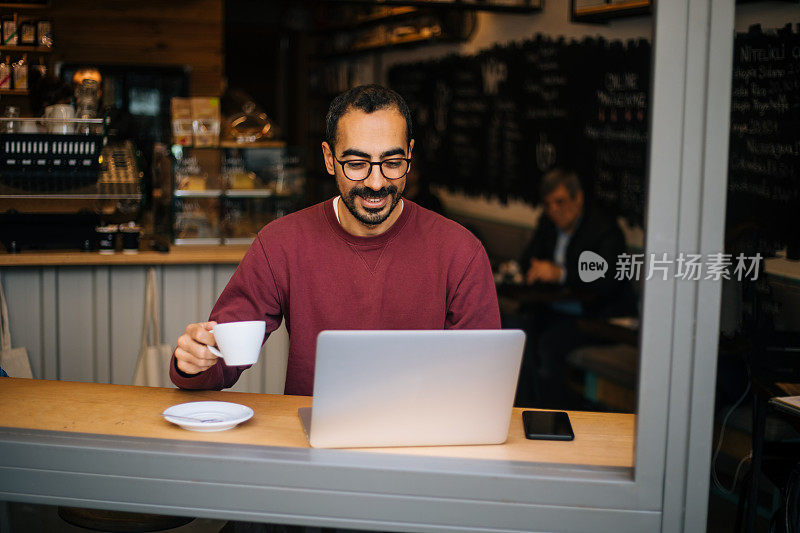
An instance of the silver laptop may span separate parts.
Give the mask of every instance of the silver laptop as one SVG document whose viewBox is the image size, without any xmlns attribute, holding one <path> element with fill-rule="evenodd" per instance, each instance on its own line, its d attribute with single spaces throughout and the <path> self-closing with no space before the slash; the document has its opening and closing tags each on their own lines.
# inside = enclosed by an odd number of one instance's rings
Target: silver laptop
<svg viewBox="0 0 800 533">
<path fill-rule="evenodd" d="M 299 413 L 312 447 L 324 448 L 498 444 L 506 441 L 526 334 L 520 330 L 410 330 L 406 331 L 324 331 L 318 336 L 314 387 L 313 408 L 300 408 Z"/>
</svg>

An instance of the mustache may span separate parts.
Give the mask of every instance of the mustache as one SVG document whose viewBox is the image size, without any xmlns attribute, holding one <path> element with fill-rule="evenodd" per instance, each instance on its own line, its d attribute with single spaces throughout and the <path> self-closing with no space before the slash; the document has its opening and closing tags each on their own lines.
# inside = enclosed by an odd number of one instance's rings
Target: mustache
<svg viewBox="0 0 800 533">
<path fill-rule="evenodd" d="M 374 190 L 364 186 L 356 187 L 351 190 L 349 194 L 350 198 L 355 198 L 357 196 L 361 197 L 365 199 L 378 198 L 378 199 L 383 198 L 389 195 L 396 195 L 398 191 L 397 187 L 393 185 L 389 185 L 378 190 Z"/>
</svg>

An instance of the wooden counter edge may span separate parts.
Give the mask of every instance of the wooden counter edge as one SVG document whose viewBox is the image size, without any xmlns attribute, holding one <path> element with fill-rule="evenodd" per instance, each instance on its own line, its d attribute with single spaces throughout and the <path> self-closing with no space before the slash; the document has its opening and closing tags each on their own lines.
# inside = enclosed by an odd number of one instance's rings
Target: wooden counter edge
<svg viewBox="0 0 800 533">
<path fill-rule="evenodd" d="M 168 252 L 143 251 L 135 254 L 129 254 L 117 253 L 105 255 L 95 252 L 65 251 L 53 251 L 23 252 L 15 254 L 0 254 L 0 267 L 84 266 L 135 265 L 168 265 L 191 264 L 239 264 L 249 246 L 244 245 L 220 245 L 218 246 L 198 246 L 174 247 Z"/>
</svg>

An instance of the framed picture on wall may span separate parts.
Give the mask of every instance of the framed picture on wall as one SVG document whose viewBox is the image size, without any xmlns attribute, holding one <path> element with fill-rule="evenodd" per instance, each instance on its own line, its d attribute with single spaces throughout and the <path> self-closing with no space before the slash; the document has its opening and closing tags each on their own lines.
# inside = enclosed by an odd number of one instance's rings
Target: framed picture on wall
<svg viewBox="0 0 800 533">
<path fill-rule="evenodd" d="M 643 15 L 648 15 L 652 13 L 652 0 L 571 0 L 571 20 L 574 22 L 602 22 L 612 18 Z"/>
<path fill-rule="evenodd" d="M 502 10 L 504 8 L 524 10 L 541 10 L 543 6 L 543 0 L 500 0 L 474 1 L 462 2 L 466 4 L 473 4 L 477 7 L 482 7 L 490 9 Z"/>
<path fill-rule="evenodd" d="M 544 0 L 370 0 L 362 0 L 358 2 L 353 2 L 353 0 L 328 0 L 328 2 L 374 4 L 383 6 L 387 5 L 391 5 L 422 7 L 437 7 L 456 8 L 483 11 L 522 13 L 540 11 L 543 6 Z"/>
</svg>

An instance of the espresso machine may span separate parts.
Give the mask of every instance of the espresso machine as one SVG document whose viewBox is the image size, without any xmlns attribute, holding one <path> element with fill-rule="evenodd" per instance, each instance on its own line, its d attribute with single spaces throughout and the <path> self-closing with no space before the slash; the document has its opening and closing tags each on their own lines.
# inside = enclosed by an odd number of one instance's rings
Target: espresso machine
<svg viewBox="0 0 800 533">
<path fill-rule="evenodd" d="M 125 222 L 137 218 L 142 202 L 142 175 L 137 162 L 135 149 L 130 140 L 108 145 L 106 133 L 107 118 L 95 118 L 77 115 L 42 118 L 0 117 L 0 232 L 0 241 L 10 253 L 30 249 L 72 249 L 91 250 L 95 248 L 94 228 L 102 224 Z"/>
</svg>

